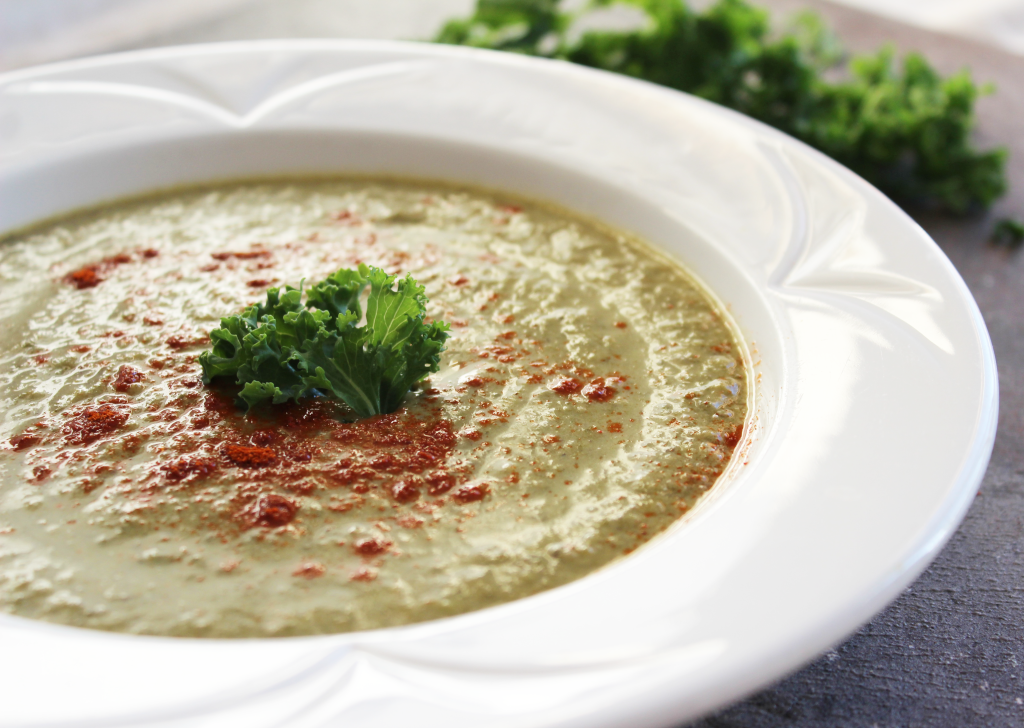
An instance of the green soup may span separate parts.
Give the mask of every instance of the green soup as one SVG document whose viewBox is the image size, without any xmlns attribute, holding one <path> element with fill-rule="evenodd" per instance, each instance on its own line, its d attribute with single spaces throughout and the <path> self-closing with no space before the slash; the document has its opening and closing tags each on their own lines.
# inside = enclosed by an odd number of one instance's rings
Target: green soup
<svg viewBox="0 0 1024 728">
<path fill-rule="evenodd" d="M 232 184 L 130 201 L 53 222 L 0 242 L 0 609 L 10 614 L 97 629 L 160 635 L 248 637 L 328 633 L 401 625 L 491 606 L 567 583 L 633 551 L 685 514 L 725 470 L 740 439 L 747 411 L 748 383 L 741 346 L 722 312 L 684 270 L 638 241 L 548 207 L 435 184 L 343 180 Z M 203 386 L 197 359 L 221 317 L 263 298 L 266 287 L 316 280 L 360 261 L 414 277 L 427 287 L 430 314 L 453 328 L 440 368 L 392 414 L 356 422 L 345 407 L 321 399 L 241 413 L 230 384 Z"/>
</svg>

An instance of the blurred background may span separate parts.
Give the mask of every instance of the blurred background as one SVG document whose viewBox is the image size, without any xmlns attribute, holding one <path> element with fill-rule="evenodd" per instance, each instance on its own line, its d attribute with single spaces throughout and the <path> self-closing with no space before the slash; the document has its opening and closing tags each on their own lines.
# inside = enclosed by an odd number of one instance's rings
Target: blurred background
<svg viewBox="0 0 1024 728">
<path fill-rule="evenodd" d="M 117 50 L 184 43 L 262 38 L 305 37 L 428 39 L 451 17 L 470 13 L 475 0 L 0 0 L 0 71 L 40 63 Z"/>
<path fill-rule="evenodd" d="M 279 37 L 317 37 L 430 39 L 447 19 L 470 13 L 475 0 L 0 0 L 0 71 L 86 55 L 133 48 L 197 42 Z M 964 36 L 1024 56 L 1024 0 L 832 0 L 836 4 L 845 5 L 932 30 Z M 707 2 L 691 2 L 699 8 Z"/>
</svg>

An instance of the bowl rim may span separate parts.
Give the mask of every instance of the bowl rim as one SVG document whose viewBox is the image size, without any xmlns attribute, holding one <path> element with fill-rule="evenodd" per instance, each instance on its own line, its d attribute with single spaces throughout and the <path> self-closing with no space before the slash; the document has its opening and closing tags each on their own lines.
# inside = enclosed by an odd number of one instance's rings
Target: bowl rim
<svg viewBox="0 0 1024 728">
<path fill-rule="evenodd" d="M 892 232 L 909 262 L 928 266 L 928 280 L 923 273 L 911 281 L 928 290 L 942 290 L 941 305 L 956 308 L 959 329 L 944 320 L 957 357 L 972 356 L 971 366 L 979 371 L 972 385 L 972 402 L 960 406 L 963 413 L 973 408 L 973 427 L 967 435 L 958 433 L 962 465 L 948 478 L 942 495 L 931 497 L 932 514 L 894 558 L 878 559 L 870 589 L 862 590 L 842 607 L 805 624 L 800 639 L 751 655 L 728 668 L 728 681 L 721 675 L 709 684 L 694 679 L 688 687 L 669 682 L 600 705 L 605 712 L 599 720 L 591 713 L 573 713 L 563 704 L 554 703 L 537 713 L 507 724 L 596 725 L 658 725 L 693 717 L 743 695 L 791 671 L 837 641 L 878 612 L 928 565 L 962 519 L 986 468 L 994 442 L 998 403 L 998 388 L 993 351 L 983 319 L 963 280 L 930 238 L 896 206 L 860 178 L 818 152 L 769 127 L 713 104 L 647 83 L 563 63 L 475 49 L 391 41 L 275 40 L 247 41 L 143 50 L 64 62 L 0 74 L 0 114 L 11 109 L 20 114 L 36 98 L 23 90 L 36 82 L 65 79 L 72 84 L 106 72 L 152 67 L 184 60 L 212 63 L 227 56 L 290 57 L 298 64 L 321 55 L 347 59 L 370 58 L 364 65 L 405 64 L 415 67 L 416 59 L 439 60 L 444 63 L 417 70 L 427 78 L 454 78 L 480 84 L 497 79 L 510 84 L 527 79 L 551 86 L 542 90 L 550 94 L 580 90 L 624 95 L 645 105 L 633 115 L 657 131 L 662 127 L 645 116 L 668 115 L 679 123 L 690 122 L 689 132 L 720 144 L 707 125 L 718 125 L 746 144 L 736 153 L 735 162 L 749 161 L 748 157 L 779 155 L 782 163 L 758 161 L 782 177 L 780 199 L 811 201 L 827 207 L 831 196 L 848 195 L 840 202 L 862 206 L 861 232 L 873 224 Z M 338 636 L 285 638 L 295 644 L 329 643 L 331 653 L 359 643 L 366 652 L 382 659 L 396 658 L 394 630 L 402 631 L 402 639 L 436 638 L 438 621 L 469 629 L 500 621 L 506 613 L 519 614 L 521 601 L 419 625 Z M 758 291 L 788 315 L 794 303 L 783 300 L 798 288 L 785 277 L 797 269 L 814 290 L 851 298 L 859 296 L 826 277 L 836 273 L 826 255 L 796 251 L 784 276 L 775 268 L 757 282 Z M 81 141 L 63 139 L 44 147 L 35 140 L 14 152 L 0 152 L 0 195 L 15 188 L 32 170 L 46 178 L 46 164 L 68 164 L 70 149 L 79 155 Z M 5 617 L 0 620 L 0 632 L 34 634 L 51 633 L 58 642 L 73 633 L 89 644 L 100 638 L 107 643 L 158 644 L 166 638 L 146 638 L 90 633 L 82 637 L 79 630 Z M 798 387 L 797 392 L 786 392 L 769 407 L 767 431 L 790 415 L 801 393 L 802 382 L 784 378 L 786 385 Z M 867 282 L 880 288 L 879 275 L 911 279 L 904 262 L 884 259 L 863 269 L 875 277 Z M 257 136 L 265 130 L 257 124 L 251 127 L 207 128 L 205 135 L 217 145 L 232 134 Z M 406 664 L 450 668 L 459 661 L 438 662 L 428 648 L 427 653 L 407 652 L 400 655 Z M 580 94 L 570 100 L 589 112 L 598 107 L 611 115 L 613 104 Z M 575 583 L 527 599 L 541 602 L 562 600 L 564 594 L 580 591 Z M 312 131 L 307 117 L 282 123 L 283 134 Z M 731 262 L 752 276 L 766 271 L 749 262 L 737 263 L 735 251 L 729 251 Z M 674 663 L 693 657 L 684 651 L 666 658 L 668 666 L 658 663 L 668 676 Z M 792 342 L 780 341 L 777 346 L 789 357 L 803 357 Z M 790 337 L 795 329 L 779 319 L 780 339 Z M 540 131 L 548 145 L 564 138 L 549 130 Z M 800 174 L 816 176 L 826 193 L 801 179 Z M 193 143 L 205 133 L 194 132 L 173 142 Z M 781 439 L 768 437 L 761 447 L 779 449 Z M 620 560 L 618 570 L 635 571 L 632 559 Z M 514 119 L 508 123 L 530 129 L 529 119 Z M 661 539 L 642 550 L 664 551 Z M 848 312 L 855 305 L 848 301 L 835 306 Z M 857 245 L 868 245 L 855 232 L 851 234 Z M 804 211 L 805 218 L 814 222 L 816 211 Z M 157 143 L 143 139 L 139 144 L 155 148 Z M 97 151 L 101 158 L 111 150 L 104 146 Z M 579 149 L 570 149 L 567 158 L 580 154 Z M 590 666 L 577 666 L 582 673 L 594 668 Z M 530 164 L 526 150 L 517 151 Z M 517 85 L 514 93 L 529 94 Z M 838 271 L 849 276 L 850 271 L 839 266 Z M 498 95 L 515 96 L 505 89 Z M 130 148 L 119 141 L 114 147 Z M 693 239 L 707 235 L 696 231 Z M 882 294 L 899 297 L 887 289 Z M 739 640 L 742 630 L 730 638 Z M 634 177 L 627 184 L 639 185 Z M 824 195 L 824 203 L 814 195 Z"/>
</svg>

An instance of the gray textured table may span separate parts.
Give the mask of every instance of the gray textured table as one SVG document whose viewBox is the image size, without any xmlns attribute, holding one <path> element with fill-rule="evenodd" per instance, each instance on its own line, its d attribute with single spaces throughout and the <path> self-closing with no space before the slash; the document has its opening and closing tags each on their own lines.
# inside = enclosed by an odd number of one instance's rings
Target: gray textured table
<svg viewBox="0 0 1024 728">
<path fill-rule="evenodd" d="M 1024 281 L 1024 255 L 992 247 L 986 240 L 993 216 L 1011 213 L 1024 220 L 1024 59 L 963 40 L 935 34 L 815 0 L 759 0 L 780 14 L 808 6 L 820 11 L 851 50 L 873 50 L 890 41 L 900 50 L 919 49 L 945 74 L 970 66 L 976 79 L 996 83 L 998 94 L 980 101 L 978 135 L 982 144 L 1002 144 L 1011 147 L 1011 192 L 988 217 L 959 220 L 935 218 L 920 220 L 955 264 L 976 297 L 991 332 L 999 367 L 1001 396 L 999 429 L 993 458 L 977 498 L 963 524 L 931 568 L 890 607 L 846 641 L 806 668 L 740 703 L 695 723 L 692 728 L 873 728 L 911 728 L 919 726 L 1024 726 Z M 356 0 L 261 0 L 223 17 L 147 39 L 143 46 L 262 37 L 300 36 L 427 37 L 438 20 L 473 4 L 468 0 L 384 0 L 372 3 Z"/>
</svg>

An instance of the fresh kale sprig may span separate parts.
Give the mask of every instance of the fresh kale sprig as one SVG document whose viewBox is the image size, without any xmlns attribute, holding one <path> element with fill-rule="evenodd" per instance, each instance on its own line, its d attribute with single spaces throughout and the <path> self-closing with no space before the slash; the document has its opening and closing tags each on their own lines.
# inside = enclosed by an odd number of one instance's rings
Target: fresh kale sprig
<svg viewBox="0 0 1024 728">
<path fill-rule="evenodd" d="M 450 327 L 444 322 L 424 323 L 427 300 L 423 289 L 410 275 L 400 280 L 378 268 L 360 265 L 358 270 L 341 269 L 311 288 L 302 303 L 303 291 L 289 286 L 268 289 L 266 304 L 254 304 L 241 314 L 222 318 L 220 327 L 211 332 L 212 350 L 199 355 L 205 384 L 218 377 L 233 377 L 242 387 L 240 398 L 250 408 L 264 402 L 280 403 L 323 394 L 342 400 L 361 418 L 396 410 L 412 386 L 437 369 Z M 369 286 L 364 325 L 360 301 Z"/>
<path fill-rule="evenodd" d="M 900 202 L 960 213 L 988 206 L 1006 191 L 1005 149 L 977 151 L 970 141 L 975 102 L 981 92 L 966 72 L 942 79 L 920 54 L 907 54 L 899 68 L 890 49 L 850 60 L 844 79 L 831 81 L 826 76 L 843 56 L 816 16 L 804 13 L 786 34 L 771 35 L 766 13 L 740 0 L 719 0 L 703 12 L 694 12 L 681 0 L 593 0 L 578 12 L 563 12 L 560 0 L 478 0 L 474 15 L 446 23 L 436 41 L 558 58 L 662 84 L 731 107 L 793 135 L 845 164 Z M 574 31 L 574 23 L 591 10 L 618 3 L 640 8 L 649 21 L 639 29 Z"/>
<path fill-rule="evenodd" d="M 1011 218 L 1003 218 L 997 220 L 991 235 L 991 242 L 997 245 L 1004 246 L 1013 249 L 1021 248 L 1024 244 L 1024 223 L 1018 220 Z"/>
</svg>

